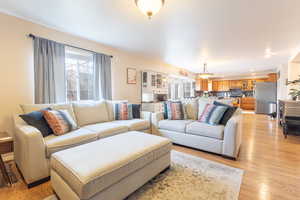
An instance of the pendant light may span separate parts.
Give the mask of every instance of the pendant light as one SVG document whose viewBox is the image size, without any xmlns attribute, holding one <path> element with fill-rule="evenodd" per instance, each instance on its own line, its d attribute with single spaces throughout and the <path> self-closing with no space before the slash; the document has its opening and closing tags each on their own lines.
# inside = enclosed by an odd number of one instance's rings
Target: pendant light
<svg viewBox="0 0 300 200">
<path fill-rule="evenodd" d="M 206 79 L 207 79 L 214 75 L 213 73 L 209 73 L 207 70 L 207 63 L 204 63 L 203 72 L 198 74 L 199 78 Z"/>
<path fill-rule="evenodd" d="M 158 13 L 161 8 L 163 7 L 165 0 L 135 0 L 135 2 L 137 6 L 143 14 L 145 14 L 150 20 L 151 18 L 151 17 Z"/>
</svg>

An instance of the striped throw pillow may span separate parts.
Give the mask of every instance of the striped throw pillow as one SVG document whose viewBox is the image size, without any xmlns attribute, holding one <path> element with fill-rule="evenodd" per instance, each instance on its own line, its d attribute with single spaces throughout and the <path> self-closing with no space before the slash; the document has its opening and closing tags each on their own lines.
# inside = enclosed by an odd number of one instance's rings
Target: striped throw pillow
<svg viewBox="0 0 300 200">
<path fill-rule="evenodd" d="M 213 104 L 206 104 L 206 105 L 202 113 L 199 117 L 198 121 L 206 123 L 213 125 L 215 125 L 219 124 L 223 116 L 227 109 L 227 107 L 223 106 L 217 106 Z"/>
<path fill-rule="evenodd" d="M 118 103 L 114 104 L 114 119 L 117 120 L 129 120 L 133 119 L 133 111 L 132 106 L 133 108 L 132 104 L 130 104 L 123 102 L 125 103 Z"/>
<path fill-rule="evenodd" d="M 210 116 L 210 112 L 214 109 L 215 105 L 211 104 L 206 104 L 202 112 L 199 116 L 198 120 L 199 122 L 203 122 L 207 123 L 207 120 L 208 122 Z"/>
<path fill-rule="evenodd" d="M 168 119 L 171 120 L 182 120 L 184 119 L 184 115 L 182 103 L 180 102 L 167 102 L 167 111 Z"/>
<path fill-rule="evenodd" d="M 62 135 L 76 129 L 77 125 L 67 110 L 43 110 L 43 115 L 50 127 L 55 135 Z"/>
</svg>

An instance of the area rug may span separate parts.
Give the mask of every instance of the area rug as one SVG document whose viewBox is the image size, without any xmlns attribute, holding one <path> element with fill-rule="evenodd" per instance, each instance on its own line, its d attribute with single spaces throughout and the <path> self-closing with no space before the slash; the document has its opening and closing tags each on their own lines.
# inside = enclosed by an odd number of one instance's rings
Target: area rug
<svg viewBox="0 0 300 200">
<path fill-rule="evenodd" d="M 235 168 L 194 156 L 172 150 L 171 155 L 171 168 L 165 172 L 157 176 L 128 197 L 126 200 L 203 200 L 237 200 L 238 198 L 243 175 L 243 170 Z M 44 200 L 56 200 L 55 196 L 50 196 Z"/>
</svg>

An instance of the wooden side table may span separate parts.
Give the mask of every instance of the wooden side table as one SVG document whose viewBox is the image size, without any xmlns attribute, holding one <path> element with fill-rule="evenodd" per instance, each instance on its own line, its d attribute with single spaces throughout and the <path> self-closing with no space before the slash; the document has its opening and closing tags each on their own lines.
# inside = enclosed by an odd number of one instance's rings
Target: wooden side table
<svg viewBox="0 0 300 200">
<path fill-rule="evenodd" d="M 0 132 L 0 169 L 7 184 L 11 185 L 12 183 L 10 179 L 3 160 L 2 155 L 8 153 L 13 152 L 13 140 L 11 136 L 8 133 L 4 132 Z"/>
</svg>

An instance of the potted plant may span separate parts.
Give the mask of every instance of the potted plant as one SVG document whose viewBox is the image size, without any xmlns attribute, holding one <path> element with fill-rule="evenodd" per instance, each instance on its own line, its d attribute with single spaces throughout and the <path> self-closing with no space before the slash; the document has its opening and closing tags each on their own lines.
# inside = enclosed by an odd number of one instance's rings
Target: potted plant
<svg viewBox="0 0 300 200">
<path fill-rule="evenodd" d="M 293 88 L 289 90 L 289 94 L 292 98 L 294 100 L 300 100 L 300 86 L 299 89 Z M 299 79 L 292 81 L 288 81 L 287 85 L 300 85 L 300 77 L 299 75 Z"/>
</svg>

